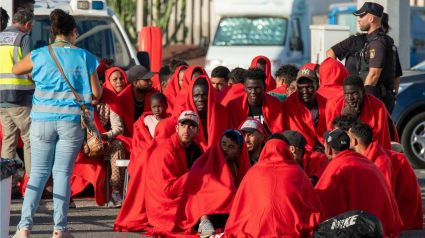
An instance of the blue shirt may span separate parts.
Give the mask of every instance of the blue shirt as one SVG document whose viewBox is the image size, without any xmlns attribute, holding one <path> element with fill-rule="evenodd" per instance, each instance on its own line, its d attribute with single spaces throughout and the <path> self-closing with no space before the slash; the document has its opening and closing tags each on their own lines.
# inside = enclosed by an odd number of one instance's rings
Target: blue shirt
<svg viewBox="0 0 425 238">
<path fill-rule="evenodd" d="M 68 85 L 59 70 L 49 51 L 47 46 L 33 51 L 31 57 L 34 64 L 32 72 L 33 79 L 36 87 L 33 99 L 33 104 L 31 114 L 32 120 L 42 120 L 46 121 L 61 120 L 65 120 L 77 122 L 81 122 L 80 110 L 80 106 Z M 59 44 L 52 47 L 54 52 L 68 80 L 83 102 L 89 110 L 93 111 L 93 107 L 91 103 L 92 97 L 92 92 L 90 82 L 90 75 L 94 73 L 99 64 L 96 58 L 88 51 L 66 44 Z"/>
</svg>

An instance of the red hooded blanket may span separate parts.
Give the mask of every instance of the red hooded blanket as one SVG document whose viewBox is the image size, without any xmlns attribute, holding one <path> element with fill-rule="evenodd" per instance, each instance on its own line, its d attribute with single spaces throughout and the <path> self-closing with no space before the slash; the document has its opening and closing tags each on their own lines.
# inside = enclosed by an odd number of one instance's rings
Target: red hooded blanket
<svg viewBox="0 0 425 238">
<path fill-rule="evenodd" d="M 317 91 L 317 93 L 326 98 L 329 99 L 334 97 L 343 91 L 343 87 L 342 87 L 344 79 L 349 76 L 348 71 L 344 65 L 338 61 L 330 57 L 325 60 L 322 63 L 319 70 L 320 86 Z"/>
<path fill-rule="evenodd" d="M 123 204 L 114 224 L 114 231 L 132 232 L 135 231 L 152 231 L 152 229 L 148 227 L 148 221 L 146 213 L 145 198 L 145 192 L 146 170 L 149 159 L 154 149 L 160 145 L 164 141 L 168 138 L 169 131 L 164 131 L 163 129 L 168 127 L 159 126 L 165 121 L 161 120 L 158 124 L 155 130 L 154 138 L 148 147 L 144 149 L 140 148 L 140 144 L 138 143 L 138 139 L 134 138 L 133 143 L 134 149 L 132 155 L 132 159 L 128 167 L 132 171 L 127 190 L 127 193 Z"/>
<path fill-rule="evenodd" d="M 390 159 L 382 148 L 375 139 L 368 147 L 364 153 L 363 155 L 370 160 L 380 169 L 388 183 L 392 191 L 394 192 L 395 183 L 392 164 Z"/>
<path fill-rule="evenodd" d="M 279 99 L 266 93 L 264 93 L 262 104 L 262 109 L 265 122 L 272 133 L 283 133 L 284 129 L 282 121 L 283 121 L 284 114 L 282 108 L 281 103 Z M 232 100 L 228 103 L 227 108 L 229 113 L 230 125 L 231 128 L 238 128 L 248 117 L 249 111 L 249 107 L 246 92 L 244 95 Z"/>
<path fill-rule="evenodd" d="M 250 169 L 243 180 L 237 192 L 228 221 L 225 228 L 225 237 L 310 237 L 319 223 L 324 220 L 322 206 L 318 197 L 310 181 L 305 173 L 293 159 L 286 143 L 280 140 L 274 139 L 267 142 L 260 156 L 259 162 Z"/>
<path fill-rule="evenodd" d="M 178 206 L 185 183 L 187 179 L 189 170 L 187 166 L 185 149 L 179 139 L 177 133 L 175 133 L 167 140 L 157 147 L 152 153 L 151 158 L 156 158 L 149 161 L 146 171 L 145 196 L 146 211 L 148 219 L 149 225 L 153 227 L 153 232 L 167 231 L 171 231 L 174 226 L 174 222 Z"/>
<path fill-rule="evenodd" d="M 386 150 L 388 157 L 390 157 L 392 165 L 394 170 L 395 186 L 395 197 L 403 224 L 403 229 L 407 230 L 414 229 L 423 229 L 423 209 L 421 193 L 417 178 L 413 169 L 409 162 L 404 154 L 403 154 L 388 150 Z"/>
<path fill-rule="evenodd" d="M 304 153 L 303 160 L 303 168 L 306 173 L 308 177 L 315 176 L 320 179 L 321 176 L 329 163 L 327 159 L 326 155 L 316 152 L 305 151 Z"/>
<path fill-rule="evenodd" d="M 175 222 L 176 226 L 176 230 L 190 230 L 199 220 L 202 215 L 219 214 L 226 214 L 230 213 L 234 197 L 238 186 L 247 172 L 251 168 L 247 148 L 245 143 L 243 143 L 240 155 L 236 158 L 237 170 L 237 176 L 236 187 L 229 168 L 221 148 L 220 142 L 218 142 L 205 152 L 206 153 L 196 160 L 189 172 L 187 182 L 184 188 L 177 212 Z"/>
<path fill-rule="evenodd" d="M 224 89 L 217 94 L 216 99 L 217 102 L 224 106 L 227 106 L 228 102 L 240 96 L 242 96 L 246 93 L 245 88 L 243 83 L 237 83 L 224 88 Z"/>
<path fill-rule="evenodd" d="M 123 122 L 125 128 L 124 129 L 124 135 L 132 137 L 133 136 L 134 116 L 134 106 L 133 91 L 132 84 L 129 84 L 118 96 L 118 97 L 120 101 L 123 108 L 124 113 Z M 151 91 L 147 92 L 145 96 L 144 108 L 144 112 L 146 112 L 151 111 L 150 102 L 150 98 L 157 90 L 153 88 L 152 87 Z"/>
<path fill-rule="evenodd" d="M 376 216 L 381 222 L 383 226 L 386 237 L 397 237 L 402 231 L 403 227 L 394 196 L 381 171 L 368 159 L 360 154 L 351 150 L 347 150 L 340 153 L 334 157 L 325 170 L 315 187 L 323 206 L 327 219 L 348 211 L 356 210 L 360 210 L 368 212 Z"/>
<path fill-rule="evenodd" d="M 127 76 L 126 74 L 121 68 L 117 67 L 113 67 L 108 69 L 105 71 L 105 81 L 103 85 L 103 87 L 108 89 L 112 91 L 113 92 L 118 95 L 119 93 L 116 92 L 112 85 L 110 81 L 110 77 L 113 72 L 118 71 L 123 75 L 125 84 L 125 87 L 130 84 L 127 78 Z M 121 90 L 120 94 L 122 92 Z"/>
<path fill-rule="evenodd" d="M 283 103 L 283 110 L 286 116 L 283 117 L 283 127 L 300 132 L 307 140 L 306 149 L 312 152 L 318 141 L 324 146 L 324 140 L 323 135 L 326 130 L 326 116 L 325 112 L 327 99 L 316 93 L 316 97 L 318 106 L 319 114 L 319 119 L 317 127 L 315 129 L 312 114 L 299 97 L 298 91 L 289 96 Z"/>
<path fill-rule="evenodd" d="M 71 196 L 81 193 L 88 184 L 92 184 L 94 188 L 96 202 L 99 206 L 103 206 L 106 201 L 106 164 L 102 157 L 95 159 L 90 159 L 85 155 L 80 152 L 75 163 L 71 180 Z M 102 99 L 110 109 L 122 118 L 123 113 L 120 102 L 114 92 L 104 87 L 102 95 Z M 120 135 L 115 138 L 122 141 L 125 143 L 127 151 L 131 152 L 131 138 L 121 135 Z M 97 128 L 101 133 L 107 132 L 102 125 L 96 113 L 94 113 L 94 121 Z"/>
<path fill-rule="evenodd" d="M 265 92 L 268 92 L 276 88 L 276 82 L 272 75 L 271 69 L 271 65 L 270 61 L 267 57 L 263 56 L 257 56 L 252 60 L 251 65 L 252 68 L 257 68 L 257 63 L 259 59 L 262 59 L 266 61 L 265 73 L 267 77 L 266 80 L 266 87 Z"/>
<path fill-rule="evenodd" d="M 373 96 L 367 93 L 365 93 L 363 101 L 363 107 L 359 119 L 362 122 L 367 124 L 372 127 L 375 139 L 377 139 L 380 145 L 385 149 L 391 149 L 391 141 L 389 131 L 387 116 L 387 111 L 384 104 L 380 100 Z M 338 116 L 342 114 L 342 108 L 346 104 L 343 93 L 340 94 L 328 101 L 326 108 L 326 118 L 327 130 L 332 130 L 332 121 Z"/>
<path fill-rule="evenodd" d="M 170 80 L 163 93 L 166 97 L 167 98 L 168 106 L 167 112 L 172 112 L 174 107 L 174 102 L 176 97 L 179 93 L 180 91 L 179 78 L 179 74 L 182 69 L 186 69 L 189 67 L 185 65 L 181 66 L 179 66 L 175 71 Z M 187 84 L 189 83 L 188 81 Z"/>
<path fill-rule="evenodd" d="M 197 81 L 201 79 L 206 79 L 208 83 L 208 87 L 207 124 L 207 128 L 203 128 L 202 123 L 199 124 L 200 131 L 195 140 L 204 147 L 206 146 L 209 147 L 213 145 L 218 142 L 222 135 L 229 127 L 229 118 L 228 113 L 226 108 L 220 104 L 216 102 L 215 97 L 215 90 L 212 86 L 208 77 L 203 75 L 198 77 L 191 81 L 188 87 L 184 103 L 179 106 L 176 103 L 174 110 L 175 114 L 173 116 L 177 118 L 183 111 L 190 110 L 196 112 L 200 118 L 193 100 L 193 89 Z M 207 130 L 208 136 L 208 142 L 204 135 L 204 130 Z"/>
<path fill-rule="evenodd" d="M 287 94 L 287 86 L 288 85 L 285 84 L 281 85 L 281 86 L 274 89 L 270 91 L 269 92 L 277 94 Z"/>
</svg>

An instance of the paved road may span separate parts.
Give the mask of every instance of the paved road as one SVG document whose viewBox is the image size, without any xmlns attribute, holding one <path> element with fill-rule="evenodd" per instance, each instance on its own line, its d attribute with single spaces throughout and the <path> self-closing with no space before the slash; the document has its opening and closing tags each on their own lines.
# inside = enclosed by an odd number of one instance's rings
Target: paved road
<svg viewBox="0 0 425 238">
<path fill-rule="evenodd" d="M 70 210 L 68 218 L 69 224 L 69 228 L 72 229 L 72 234 L 78 238 L 119 238 L 124 237 L 133 238 L 140 237 L 140 234 L 136 233 L 118 233 L 112 231 L 113 225 L 115 218 L 118 213 L 118 209 L 110 209 L 97 206 L 93 200 L 81 199 L 75 199 L 77 207 L 78 208 Z M 53 203 L 51 199 L 43 200 L 37 211 L 34 221 L 35 225 L 31 235 L 32 238 L 40 238 L 51 237 L 53 226 L 52 218 L 53 212 Z M 12 200 L 10 228 L 10 237 L 13 235 L 20 218 L 20 213 L 22 205 L 22 200 Z M 425 202 L 425 170 L 415 170 L 422 190 L 422 194 L 423 202 Z M 400 237 L 407 238 L 414 238 L 425 237 L 425 229 L 417 231 L 404 231 Z"/>
</svg>

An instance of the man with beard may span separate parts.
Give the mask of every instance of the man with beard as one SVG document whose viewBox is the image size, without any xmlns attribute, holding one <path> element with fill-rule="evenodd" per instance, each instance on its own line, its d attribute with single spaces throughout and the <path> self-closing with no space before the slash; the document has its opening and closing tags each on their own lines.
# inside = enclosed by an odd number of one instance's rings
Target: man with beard
<svg viewBox="0 0 425 238">
<path fill-rule="evenodd" d="M 225 88 L 229 86 L 229 74 L 230 72 L 228 68 L 224 66 L 218 66 L 212 70 L 211 77 L 211 81 L 212 85 L 217 91 L 218 92 L 222 91 Z"/>
<path fill-rule="evenodd" d="M 362 79 L 358 76 L 349 76 L 344 80 L 343 87 L 343 93 L 328 101 L 326 108 L 326 122 L 328 130 L 332 129 L 332 122 L 338 115 L 347 115 L 349 114 L 358 117 L 361 122 L 366 123 L 373 128 L 373 133 L 375 138 L 384 149 L 391 149 L 391 143 L 388 119 L 388 113 L 382 101 L 365 92 L 365 88 Z M 391 122 L 391 127 L 394 127 Z"/>
<path fill-rule="evenodd" d="M 253 118 L 259 120 L 263 125 L 268 133 L 283 133 L 283 127 L 282 123 L 283 119 L 283 112 L 280 100 L 277 98 L 266 93 L 266 79 L 267 77 L 263 70 L 256 68 L 249 68 L 246 72 L 244 85 L 246 93 L 243 95 L 234 99 L 227 104 L 227 108 L 229 112 L 230 122 L 231 128 L 236 128 L 244 122 L 248 118 Z"/>
<path fill-rule="evenodd" d="M 323 134 L 326 130 L 326 119 L 325 115 L 326 103 L 327 102 L 326 98 L 316 93 L 319 81 L 315 71 L 308 68 L 304 68 L 298 72 L 297 79 L 297 92 L 286 99 L 283 103 L 283 111 L 290 116 L 283 117 L 283 122 L 284 128 L 287 128 L 298 131 L 306 138 L 307 142 L 306 149 L 310 151 L 324 152 L 323 142 L 324 144 Z"/>
<path fill-rule="evenodd" d="M 264 127 L 258 120 L 254 119 L 248 119 L 241 125 L 240 129 L 243 133 L 244 139 L 247 145 L 249 156 L 250 161 L 251 165 L 253 165 L 257 163 L 261 153 L 264 143 L 264 141 L 267 136 L 266 137 L 266 132 Z"/>
<path fill-rule="evenodd" d="M 196 159 L 200 157 L 203 149 L 194 141 L 199 131 L 199 119 L 197 114 L 193 111 L 184 111 L 178 118 L 176 127 L 176 132 L 171 137 L 156 148 L 151 155 L 152 160 L 149 160 L 146 171 L 145 196 L 146 211 L 149 225 L 157 232 L 164 231 L 170 231 L 174 226 L 174 222 L 176 213 L 182 192 L 188 176 L 188 173 Z"/>
</svg>

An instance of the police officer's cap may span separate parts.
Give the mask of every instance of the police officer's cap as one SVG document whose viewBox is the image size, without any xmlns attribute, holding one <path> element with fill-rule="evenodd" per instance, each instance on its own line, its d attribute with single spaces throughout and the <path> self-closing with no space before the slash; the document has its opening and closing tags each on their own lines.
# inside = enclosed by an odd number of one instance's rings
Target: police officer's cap
<svg viewBox="0 0 425 238">
<path fill-rule="evenodd" d="M 368 13 L 369 13 L 378 17 L 382 17 L 384 8 L 383 7 L 383 6 L 377 3 L 369 2 L 365 2 L 363 6 L 358 10 L 354 12 L 353 11 L 353 15 L 358 16 L 362 16 Z"/>
</svg>

